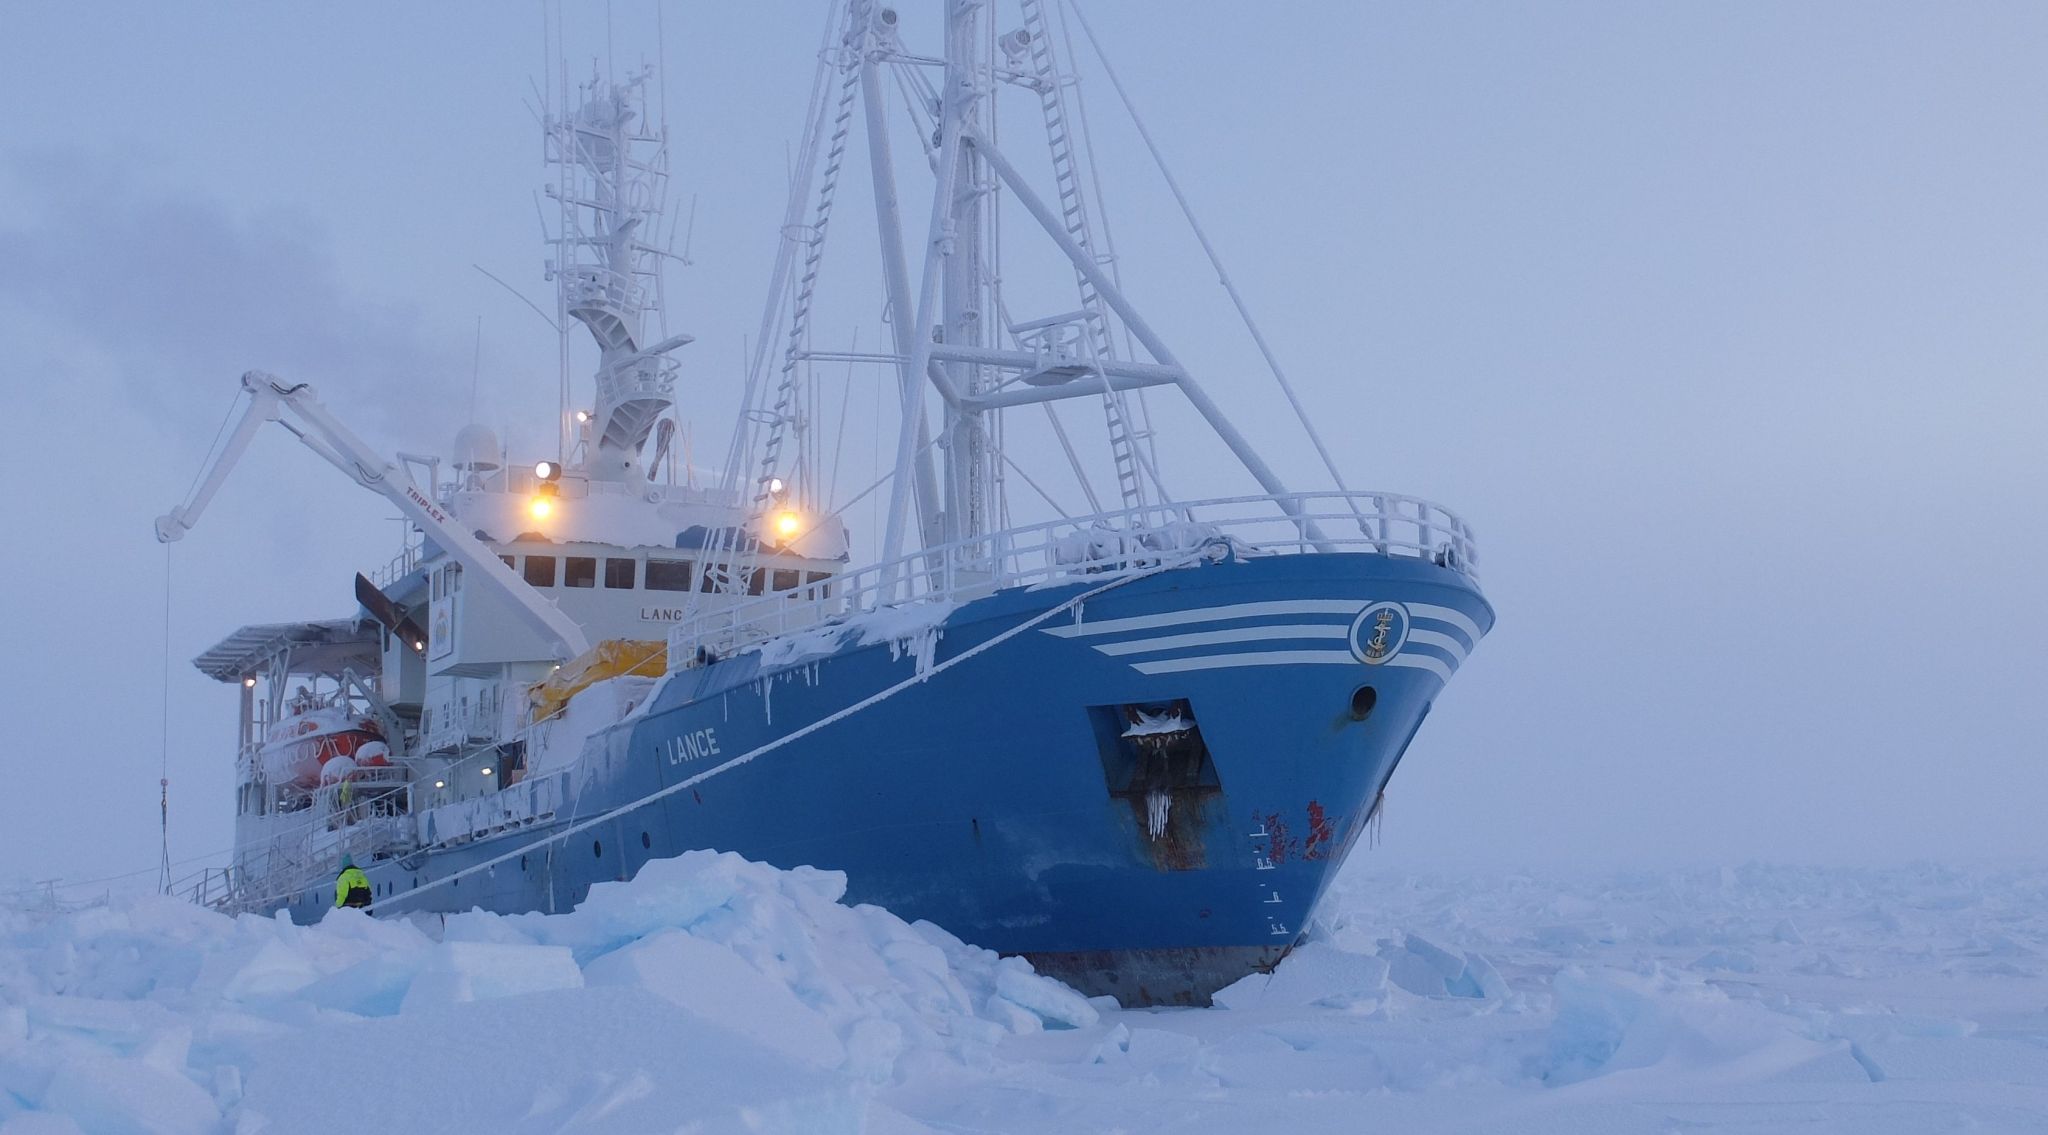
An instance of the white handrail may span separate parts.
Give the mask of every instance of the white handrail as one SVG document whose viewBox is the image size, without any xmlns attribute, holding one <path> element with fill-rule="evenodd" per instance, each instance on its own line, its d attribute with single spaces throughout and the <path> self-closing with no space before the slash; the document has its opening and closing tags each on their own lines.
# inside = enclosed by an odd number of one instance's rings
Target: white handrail
<svg viewBox="0 0 2048 1135">
<path fill-rule="evenodd" d="M 1329 550 L 1425 559 L 1475 578 L 1476 550 L 1469 525 L 1446 508 L 1419 498 L 1376 492 L 1324 492 L 1236 497 L 1141 506 L 1013 528 L 950 543 L 714 611 L 705 611 L 671 630 L 669 670 L 695 666 L 701 648 L 720 655 L 781 634 L 898 602 L 898 580 L 908 574 L 914 583 L 909 601 L 965 600 L 1000 589 L 1065 580 L 1097 580 L 1149 568 L 1189 544 L 1223 540 L 1240 555 L 1314 554 Z M 1300 529 L 1303 520 L 1357 521 L 1358 536 L 1309 538 Z"/>
</svg>

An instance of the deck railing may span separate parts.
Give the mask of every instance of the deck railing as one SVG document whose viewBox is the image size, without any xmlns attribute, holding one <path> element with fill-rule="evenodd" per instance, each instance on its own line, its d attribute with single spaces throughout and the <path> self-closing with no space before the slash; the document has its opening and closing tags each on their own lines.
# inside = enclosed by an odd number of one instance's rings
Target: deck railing
<svg viewBox="0 0 2048 1135">
<path fill-rule="evenodd" d="M 896 603 L 923 601 L 964 601 L 1007 588 L 1067 581 L 1101 581 L 1156 566 L 1166 559 L 1212 548 L 1215 554 L 1243 557 L 1321 552 L 1360 552 L 1425 559 L 1475 577 L 1476 550 L 1469 526 L 1449 510 L 1428 501 L 1390 493 L 1328 492 L 1224 498 L 1138 507 L 1023 526 L 922 550 L 909 556 L 697 615 L 676 626 L 670 634 L 669 666 L 672 671 L 789 632 Z M 1308 536 L 1311 524 L 1322 531 L 1319 540 Z"/>
<path fill-rule="evenodd" d="M 369 574 L 370 581 L 380 589 L 387 589 L 414 569 L 421 561 L 422 545 L 408 543 L 389 561 Z"/>
</svg>

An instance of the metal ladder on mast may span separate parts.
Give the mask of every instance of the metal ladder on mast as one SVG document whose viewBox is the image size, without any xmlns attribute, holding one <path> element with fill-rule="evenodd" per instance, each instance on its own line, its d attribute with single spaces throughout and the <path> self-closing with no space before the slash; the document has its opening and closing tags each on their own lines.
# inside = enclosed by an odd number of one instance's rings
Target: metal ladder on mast
<svg viewBox="0 0 2048 1135">
<path fill-rule="evenodd" d="M 1088 255 L 1095 256 L 1069 115 L 1053 53 L 1043 0 L 1019 0 L 1023 24 L 1046 125 L 1060 212 L 1067 232 Z M 1120 391 L 1104 391 L 1103 403 L 1112 456 L 1125 508 L 1139 508 L 1146 504 L 1141 465 L 1136 448 L 1144 437 L 1130 428 L 1128 408 Z M 1076 275 L 1091 358 L 1114 358 L 1114 349 L 1100 296 L 1089 278 L 1077 270 Z"/>
<path fill-rule="evenodd" d="M 779 471 L 782 442 L 793 420 L 797 396 L 797 370 L 810 330 L 810 318 L 827 234 L 834 207 L 838 180 L 845 158 L 860 75 L 858 66 L 848 66 L 844 70 L 826 161 L 811 222 L 803 236 L 806 244 L 804 264 L 793 303 L 780 380 L 762 451 L 755 503 L 766 504 L 770 496 L 768 486 Z M 855 20 L 861 19 L 867 5 L 856 5 Z"/>
</svg>

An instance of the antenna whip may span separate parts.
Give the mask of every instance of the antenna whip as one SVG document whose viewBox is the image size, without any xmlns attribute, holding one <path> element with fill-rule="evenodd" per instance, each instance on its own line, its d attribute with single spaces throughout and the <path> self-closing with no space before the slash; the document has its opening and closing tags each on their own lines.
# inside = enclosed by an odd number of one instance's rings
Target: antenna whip
<svg viewBox="0 0 2048 1135">
<path fill-rule="evenodd" d="M 168 759 L 169 737 L 169 686 L 171 671 L 171 545 L 165 543 L 162 671 L 161 678 L 160 763 L 160 862 L 158 870 L 158 893 L 169 894 L 171 887 L 171 859 L 168 843 Z"/>
</svg>

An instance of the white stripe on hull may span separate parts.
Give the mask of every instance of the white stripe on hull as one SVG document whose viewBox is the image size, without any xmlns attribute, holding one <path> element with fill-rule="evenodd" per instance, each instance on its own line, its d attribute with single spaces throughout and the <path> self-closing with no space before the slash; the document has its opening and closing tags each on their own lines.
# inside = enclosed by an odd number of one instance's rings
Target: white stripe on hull
<svg viewBox="0 0 2048 1135">
<path fill-rule="evenodd" d="M 1408 643 L 1432 646 L 1450 652 L 1455 663 L 1462 664 L 1469 652 L 1465 645 L 1452 636 L 1437 632 L 1420 629 L 1411 629 L 1407 639 Z"/>
<path fill-rule="evenodd" d="M 1136 639 L 1110 643 L 1093 644 L 1095 649 L 1106 655 L 1145 653 L 1216 644 L 1281 639 L 1346 639 L 1350 630 L 1345 624 L 1269 624 L 1266 625 Z"/>
<path fill-rule="evenodd" d="M 1158 614 L 1042 628 L 1043 632 L 1061 637 L 1081 637 L 1187 624 L 1276 615 L 1329 614 L 1355 615 L 1365 605 L 1359 600 L 1302 600 L 1244 603 Z"/>
<path fill-rule="evenodd" d="M 1452 674 L 1452 668 L 1441 660 L 1430 656 L 1421 655 L 1399 654 L 1386 660 L 1382 665 L 1421 669 L 1434 673 L 1442 682 L 1448 683 Z"/>
<path fill-rule="evenodd" d="M 1042 633 L 1070 639 L 1148 631 L 1221 621 L 1286 616 L 1344 616 L 1345 623 L 1276 623 L 1173 634 L 1158 634 L 1089 644 L 1096 652 L 1113 657 L 1231 644 L 1312 639 L 1348 641 L 1351 635 L 1350 620 L 1371 604 L 1359 599 L 1317 599 L 1242 603 L 1042 628 Z M 1385 660 L 1384 665 L 1426 670 L 1446 683 L 1482 635 L 1476 622 L 1452 607 L 1423 603 L 1403 603 L 1412 618 L 1448 625 L 1466 638 L 1411 625 L 1405 642 L 1444 651 L 1450 658 L 1449 663 L 1433 655 L 1403 652 Z M 1127 663 L 1143 674 L 1154 674 L 1258 666 L 1295 665 L 1360 665 L 1352 650 L 1284 649 L 1235 652 Z"/>
<path fill-rule="evenodd" d="M 1477 644 L 1482 635 L 1479 627 L 1471 618 L 1453 608 L 1425 603 L 1406 603 L 1408 610 L 1414 617 L 1449 623 L 1465 634 L 1469 647 Z"/>
<path fill-rule="evenodd" d="M 1268 651 L 1212 655 L 1132 663 L 1133 668 L 1147 674 L 1180 672 L 1192 670 L 1277 665 L 1323 664 L 1360 666 L 1349 650 L 1296 650 L 1292 651 Z"/>
</svg>

